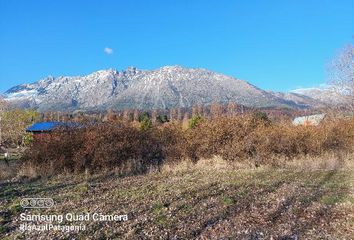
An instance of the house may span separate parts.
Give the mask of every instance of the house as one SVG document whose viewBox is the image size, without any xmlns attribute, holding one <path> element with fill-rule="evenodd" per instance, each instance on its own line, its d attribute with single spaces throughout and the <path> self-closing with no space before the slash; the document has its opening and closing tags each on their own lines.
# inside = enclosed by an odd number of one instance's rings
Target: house
<svg viewBox="0 0 354 240">
<path fill-rule="evenodd" d="M 26 132 L 31 133 L 33 133 L 35 136 L 40 134 L 41 135 L 45 135 L 50 133 L 54 131 L 55 130 L 62 128 L 68 129 L 68 128 L 72 129 L 74 128 L 78 128 L 82 127 L 82 124 L 75 122 L 37 122 L 39 123 L 34 123 L 33 125 L 26 129 Z"/>
<path fill-rule="evenodd" d="M 314 114 L 316 115 L 311 115 L 299 117 L 295 118 L 292 123 L 294 124 L 292 125 L 297 125 L 312 126 L 316 126 L 320 124 L 323 119 L 324 119 L 326 115 L 324 114 Z"/>
</svg>

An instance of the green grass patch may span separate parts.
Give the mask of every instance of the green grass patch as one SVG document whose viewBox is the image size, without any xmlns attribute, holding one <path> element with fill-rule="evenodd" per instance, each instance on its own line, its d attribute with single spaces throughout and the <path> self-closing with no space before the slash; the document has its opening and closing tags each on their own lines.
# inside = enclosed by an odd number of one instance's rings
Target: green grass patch
<svg viewBox="0 0 354 240">
<path fill-rule="evenodd" d="M 8 208 L 8 209 L 11 213 L 12 214 L 16 214 L 22 211 L 23 209 L 19 202 L 20 201 L 15 201 L 15 202 L 11 204 Z"/>
<path fill-rule="evenodd" d="M 334 205 L 342 203 L 349 203 L 354 204 L 354 198 L 350 197 L 351 196 L 347 196 L 329 195 L 324 195 L 326 196 L 322 196 L 320 200 L 321 203 L 327 205 Z"/>
<path fill-rule="evenodd" d="M 76 193 L 81 194 L 86 194 L 89 190 L 90 187 L 88 183 L 86 182 L 84 183 L 78 184 L 75 188 Z"/>
<path fill-rule="evenodd" d="M 0 234 L 6 233 L 8 229 L 6 226 L 0 226 Z"/>
<path fill-rule="evenodd" d="M 231 205 L 235 204 L 235 202 L 233 198 L 227 196 L 222 199 L 224 205 L 228 206 Z"/>
<path fill-rule="evenodd" d="M 20 160 L 21 158 L 21 156 L 17 155 L 13 156 L 9 157 L 11 158 L 7 158 L 8 161 Z M 2 154 L 0 157 L 0 161 L 3 160 L 5 161 L 5 158 Z"/>
<path fill-rule="evenodd" d="M 152 209 L 155 214 L 159 214 L 163 211 L 164 207 L 161 203 L 157 203 L 153 205 Z"/>
</svg>

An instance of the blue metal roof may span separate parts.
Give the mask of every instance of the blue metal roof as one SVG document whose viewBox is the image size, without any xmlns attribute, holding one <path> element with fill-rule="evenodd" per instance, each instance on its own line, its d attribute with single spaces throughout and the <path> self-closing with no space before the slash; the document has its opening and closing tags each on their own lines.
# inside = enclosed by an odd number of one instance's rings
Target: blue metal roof
<svg viewBox="0 0 354 240">
<path fill-rule="evenodd" d="M 57 128 L 61 127 L 65 127 L 76 128 L 81 126 L 81 124 L 74 122 L 39 122 L 34 124 L 25 130 L 27 131 L 25 132 L 49 132 Z"/>
</svg>

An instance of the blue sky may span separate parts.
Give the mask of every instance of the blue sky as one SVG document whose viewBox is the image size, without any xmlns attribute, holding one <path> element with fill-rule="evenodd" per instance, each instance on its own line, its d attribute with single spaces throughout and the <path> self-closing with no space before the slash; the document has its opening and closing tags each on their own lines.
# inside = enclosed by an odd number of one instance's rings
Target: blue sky
<svg viewBox="0 0 354 240">
<path fill-rule="evenodd" d="M 315 86 L 325 82 L 325 65 L 345 43 L 353 42 L 354 28 L 354 0 L 276 0 L 272 1 L 242 0 L 141 0 L 117 1 L 98 0 L 94 1 L 64 0 L 0 0 L 0 93 L 19 83 L 33 82 L 49 75 L 84 75 L 97 70 L 108 68 L 124 69 L 129 66 L 135 66 L 142 69 L 152 69 L 167 65 L 181 65 L 187 67 L 201 67 L 237 77 L 264 89 L 282 91 L 290 90 L 295 88 Z"/>
</svg>

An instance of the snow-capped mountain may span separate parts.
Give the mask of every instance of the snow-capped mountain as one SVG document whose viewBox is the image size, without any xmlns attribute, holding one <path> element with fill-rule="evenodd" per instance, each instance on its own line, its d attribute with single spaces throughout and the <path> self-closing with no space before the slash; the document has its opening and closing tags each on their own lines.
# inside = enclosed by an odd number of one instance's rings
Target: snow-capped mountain
<svg viewBox="0 0 354 240">
<path fill-rule="evenodd" d="M 325 86 L 309 88 L 305 88 L 297 89 L 292 91 L 293 94 L 299 94 L 303 96 L 306 96 L 313 99 L 318 102 L 320 102 L 324 104 L 329 105 L 339 104 L 341 101 L 341 97 L 339 93 L 340 91 L 333 86 L 327 86 L 329 85 Z"/>
<path fill-rule="evenodd" d="M 269 92 L 276 96 L 287 101 L 295 103 L 299 108 L 321 108 L 326 107 L 327 103 L 322 101 L 319 99 L 314 98 L 309 95 L 299 93 L 295 92 Z"/>
<path fill-rule="evenodd" d="M 180 66 L 167 66 L 154 70 L 141 70 L 131 67 L 122 71 L 111 69 L 98 71 L 85 76 L 70 77 L 66 76 L 56 77 L 48 77 L 31 84 L 25 84 L 13 87 L 4 93 L 5 99 L 18 106 L 35 108 L 40 111 L 55 110 L 82 110 L 121 109 L 133 108 L 142 109 L 155 109 L 179 107 L 189 107 L 199 104 L 209 104 L 213 102 L 226 103 L 230 101 L 247 106 L 256 107 L 301 107 L 292 100 L 260 89 L 245 81 L 204 69 L 196 68 L 184 68 Z"/>
</svg>

